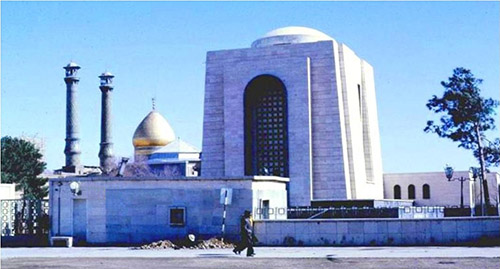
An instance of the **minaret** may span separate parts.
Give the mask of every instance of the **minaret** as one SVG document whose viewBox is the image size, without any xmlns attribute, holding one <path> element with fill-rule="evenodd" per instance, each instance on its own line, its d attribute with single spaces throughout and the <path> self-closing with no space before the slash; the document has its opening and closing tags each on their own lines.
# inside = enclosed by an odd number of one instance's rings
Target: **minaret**
<svg viewBox="0 0 500 269">
<path fill-rule="evenodd" d="M 64 151 L 66 160 L 62 171 L 66 172 L 79 173 L 80 161 L 80 150 L 78 134 L 79 132 L 79 126 L 77 106 L 77 87 L 79 80 L 77 73 L 80 68 L 75 62 L 71 62 L 63 68 L 66 70 L 66 76 L 64 79 L 67 87 L 66 118 L 66 136 L 65 140 L 66 142 Z"/>
<path fill-rule="evenodd" d="M 101 124 L 101 139 L 99 155 L 100 161 L 100 166 L 102 170 L 104 175 L 108 175 L 113 166 L 113 146 L 111 132 L 111 94 L 113 89 L 112 80 L 114 77 L 111 73 L 105 72 L 99 76 L 100 80 L 100 89 L 102 93 Z"/>
</svg>

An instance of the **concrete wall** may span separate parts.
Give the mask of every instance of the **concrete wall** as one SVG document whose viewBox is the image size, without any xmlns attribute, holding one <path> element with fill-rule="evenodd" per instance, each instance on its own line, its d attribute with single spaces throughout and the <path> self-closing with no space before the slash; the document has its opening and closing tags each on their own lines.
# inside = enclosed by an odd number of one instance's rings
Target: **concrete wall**
<svg viewBox="0 0 500 269">
<path fill-rule="evenodd" d="M 223 178 L 214 179 L 200 178 L 165 179 L 161 178 L 118 178 L 96 177 L 73 177 L 75 178 L 54 179 L 50 180 L 50 197 L 51 235 L 77 236 L 77 240 L 84 240 L 92 244 L 142 243 L 162 239 L 176 239 L 190 233 L 203 237 L 209 237 L 221 234 L 223 206 L 220 202 L 220 188 L 232 188 L 232 203 L 227 206 L 226 233 L 229 237 L 238 236 L 240 227 L 239 220 L 245 210 L 252 210 L 254 192 L 256 199 L 266 198 L 274 206 L 286 207 L 286 194 L 285 183 L 287 179 L 271 177 Z M 183 207 L 186 211 L 186 221 L 184 226 L 173 226 L 169 223 L 171 207 Z M 80 183 L 81 195 L 75 196 L 68 187 L 73 180 Z"/>
<path fill-rule="evenodd" d="M 362 91 L 362 111 L 364 152 L 365 156 L 366 181 L 361 193 L 358 195 L 366 199 L 383 199 L 383 178 L 382 159 L 379 128 L 377 107 L 374 74 L 373 67 L 365 61 L 361 59 L 362 73 L 362 83 L 361 87 Z"/>
<path fill-rule="evenodd" d="M 398 184 L 401 188 L 401 199 L 408 199 L 408 186 L 411 184 L 415 186 L 416 195 L 415 206 L 460 206 L 460 182 L 456 181 L 448 182 L 444 172 L 412 173 L 404 173 L 384 174 L 384 195 L 386 199 L 394 199 L 394 186 Z M 474 182 L 466 181 L 463 188 L 464 204 L 468 206 L 476 204 L 480 205 L 480 189 L 479 181 Z M 498 205 L 499 199 L 498 186 L 500 182 L 500 175 L 497 173 L 490 173 L 486 175 L 489 188 L 490 200 L 492 205 Z M 423 199 L 423 185 L 427 183 L 430 187 L 430 199 Z M 469 178 L 468 172 L 464 171 L 458 171 L 454 173 L 454 178 L 464 177 Z"/>
<path fill-rule="evenodd" d="M 19 199 L 20 197 L 21 196 L 17 195 L 16 196 L 15 185 L 14 183 L 1 183 L 0 186 L 0 196 L 2 200 L 15 199 Z"/>
<path fill-rule="evenodd" d="M 343 102 L 344 114 L 345 120 L 346 144 L 348 155 L 349 172 L 351 195 L 351 199 L 359 199 L 364 198 L 357 193 L 360 193 L 367 179 L 366 175 L 363 143 L 362 120 L 361 115 L 362 111 L 360 91 L 358 93 L 358 86 L 361 87 L 361 60 L 357 57 L 355 53 L 343 44 L 339 47 L 340 61 L 340 71 L 342 80 Z"/>
<path fill-rule="evenodd" d="M 313 246 L 320 245 L 362 246 L 377 245 L 445 245 L 476 241 L 483 237 L 500 239 L 500 217 L 479 217 L 477 218 L 456 218 L 403 220 L 399 219 L 356 219 L 334 220 L 295 220 L 273 221 L 255 221 L 254 229 L 260 244 L 277 246 L 286 244 L 286 236 L 294 239 L 287 241 L 297 245 Z"/>
</svg>

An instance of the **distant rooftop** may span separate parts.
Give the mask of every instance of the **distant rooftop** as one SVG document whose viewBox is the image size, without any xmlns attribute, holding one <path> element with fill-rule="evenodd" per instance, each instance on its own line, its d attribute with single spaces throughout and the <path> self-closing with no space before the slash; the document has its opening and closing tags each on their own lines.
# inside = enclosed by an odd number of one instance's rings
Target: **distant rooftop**
<svg viewBox="0 0 500 269">
<path fill-rule="evenodd" d="M 179 138 L 178 138 L 167 145 L 161 148 L 157 151 L 154 152 L 156 153 L 200 153 L 201 151 L 195 147 L 184 141 Z"/>
</svg>

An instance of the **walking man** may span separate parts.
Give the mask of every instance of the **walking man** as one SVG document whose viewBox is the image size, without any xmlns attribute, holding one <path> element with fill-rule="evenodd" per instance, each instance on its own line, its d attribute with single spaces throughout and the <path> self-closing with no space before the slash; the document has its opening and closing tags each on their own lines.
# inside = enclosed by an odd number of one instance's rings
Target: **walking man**
<svg viewBox="0 0 500 269">
<path fill-rule="evenodd" d="M 240 254 L 246 247 L 247 249 L 247 257 L 250 257 L 255 255 L 253 248 L 253 227 L 251 217 L 251 212 L 247 210 L 245 210 L 244 214 L 241 218 L 240 226 L 241 242 L 232 250 L 236 254 Z"/>
</svg>

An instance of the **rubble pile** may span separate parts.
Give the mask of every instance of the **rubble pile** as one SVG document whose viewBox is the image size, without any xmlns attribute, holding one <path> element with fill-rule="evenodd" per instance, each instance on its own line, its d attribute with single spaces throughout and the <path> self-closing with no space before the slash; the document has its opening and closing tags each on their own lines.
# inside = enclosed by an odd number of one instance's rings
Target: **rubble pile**
<svg viewBox="0 0 500 269">
<path fill-rule="evenodd" d="M 188 240 L 180 240 L 175 242 L 175 243 L 169 240 L 162 240 L 141 246 L 137 249 L 167 249 L 171 248 L 176 249 L 203 249 L 226 248 L 234 248 L 235 246 L 234 244 L 227 242 L 223 242 L 222 240 L 215 238 L 211 238 L 207 240 L 197 240 L 193 242 Z"/>
<path fill-rule="evenodd" d="M 226 242 L 224 242 L 221 240 L 216 238 L 212 238 L 207 240 L 202 240 L 196 244 L 195 244 L 193 248 L 198 249 L 221 248 L 234 248 L 235 246 L 234 244 Z"/>
<path fill-rule="evenodd" d="M 160 240 L 162 241 L 153 242 L 153 243 L 140 246 L 139 249 L 163 249 L 172 248 L 176 248 L 176 245 L 169 240 Z"/>
</svg>

